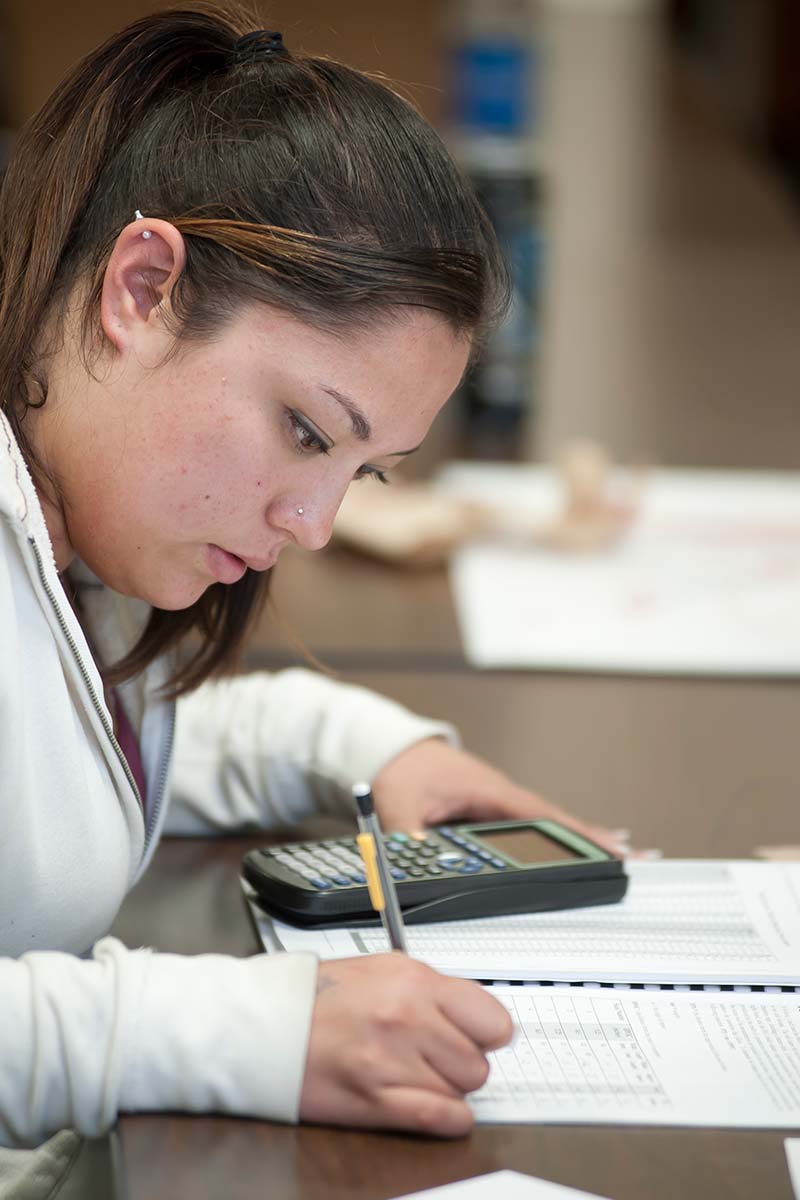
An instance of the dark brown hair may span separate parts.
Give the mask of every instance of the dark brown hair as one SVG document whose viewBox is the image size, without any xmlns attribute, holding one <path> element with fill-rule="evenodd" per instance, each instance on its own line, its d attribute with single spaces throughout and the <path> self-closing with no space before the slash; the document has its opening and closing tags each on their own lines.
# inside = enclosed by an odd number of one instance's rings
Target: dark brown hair
<svg viewBox="0 0 800 1200">
<path fill-rule="evenodd" d="M 270 303 L 320 329 L 346 330 L 384 319 L 401 305 L 434 310 L 477 344 L 506 307 L 508 288 L 506 272 L 488 221 L 436 134 L 411 105 L 379 81 L 334 61 L 285 53 L 260 53 L 253 41 L 236 46 L 251 24 L 236 10 L 205 6 L 153 14 L 134 22 L 78 63 L 20 135 L 0 193 L 0 402 L 41 484 L 42 478 L 25 435 L 25 413 L 35 396 L 46 402 L 47 386 L 40 339 L 46 322 L 61 311 L 79 284 L 86 288 L 84 347 L 99 346 L 98 301 L 107 260 L 119 234 L 136 210 L 170 221 L 186 238 L 186 266 L 171 294 L 173 332 L 179 340 L 211 337 L 248 302 Z M 131 653 L 108 673 L 113 682 L 131 676 L 193 631 L 192 651 L 169 683 L 174 696 L 194 688 L 212 672 L 231 668 L 269 580 L 250 571 L 235 586 L 212 585 L 192 607 L 174 613 L 153 609 L 146 629 Z"/>
</svg>

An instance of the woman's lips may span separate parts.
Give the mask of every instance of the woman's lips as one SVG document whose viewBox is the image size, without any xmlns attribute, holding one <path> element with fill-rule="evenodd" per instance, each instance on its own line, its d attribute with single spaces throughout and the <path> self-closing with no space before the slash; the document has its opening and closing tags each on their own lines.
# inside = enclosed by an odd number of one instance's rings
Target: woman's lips
<svg viewBox="0 0 800 1200">
<path fill-rule="evenodd" d="M 256 572 L 261 572 L 271 569 L 275 564 L 282 548 L 285 543 L 281 543 L 265 557 L 247 556 L 239 556 L 222 548 L 215 544 L 209 544 L 209 564 L 215 579 L 226 584 L 237 582 L 248 568 Z"/>
<path fill-rule="evenodd" d="M 225 584 L 233 584 L 243 577 L 247 569 L 247 563 L 240 558 L 228 552 L 215 544 L 209 544 L 207 556 L 210 569 L 213 576 L 218 582 Z"/>
</svg>

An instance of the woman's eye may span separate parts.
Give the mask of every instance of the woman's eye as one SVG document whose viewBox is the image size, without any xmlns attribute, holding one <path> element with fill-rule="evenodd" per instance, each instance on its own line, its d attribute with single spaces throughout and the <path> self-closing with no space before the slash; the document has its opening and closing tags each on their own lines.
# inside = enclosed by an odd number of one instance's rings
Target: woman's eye
<svg viewBox="0 0 800 1200">
<path fill-rule="evenodd" d="M 301 418 L 297 412 L 286 409 L 287 415 L 293 439 L 297 448 L 300 453 L 316 453 L 329 454 L 332 446 Z M 354 479 L 358 480 L 371 477 L 383 484 L 389 484 L 390 480 L 384 471 L 370 464 L 365 464 L 355 472 Z"/>
<path fill-rule="evenodd" d="M 298 447 L 303 451 L 314 451 L 328 454 L 330 447 L 295 414 L 290 412 L 289 421 Z"/>
</svg>

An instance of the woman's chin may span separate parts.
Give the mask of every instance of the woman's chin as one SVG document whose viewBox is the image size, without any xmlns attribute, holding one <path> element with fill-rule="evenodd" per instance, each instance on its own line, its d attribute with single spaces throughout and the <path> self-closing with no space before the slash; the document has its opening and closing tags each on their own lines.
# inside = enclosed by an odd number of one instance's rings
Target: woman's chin
<svg viewBox="0 0 800 1200">
<path fill-rule="evenodd" d="M 153 607 L 166 611 L 179 611 L 187 609 L 197 602 L 211 585 L 204 583 L 192 589 L 177 589 L 160 591 L 157 596 L 149 601 Z"/>
<path fill-rule="evenodd" d="M 197 602 L 210 585 L 209 580 L 193 579 L 165 579 L 133 582 L 123 591 L 127 594 L 144 601 L 155 608 L 166 611 L 180 611 L 188 608 Z"/>
</svg>

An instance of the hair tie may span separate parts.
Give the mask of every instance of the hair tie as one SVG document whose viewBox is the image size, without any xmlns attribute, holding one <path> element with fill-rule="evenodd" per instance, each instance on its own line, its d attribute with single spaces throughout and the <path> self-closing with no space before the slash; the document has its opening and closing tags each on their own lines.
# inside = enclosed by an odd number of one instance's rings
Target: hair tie
<svg viewBox="0 0 800 1200">
<path fill-rule="evenodd" d="M 233 47 L 234 60 L 238 63 L 254 62 L 264 58 L 288 56 L 288 51 L 283 42 L 282 34 L 276 31 L 260 30 L 255 30 L 238 38 Z"/>
</svg>

